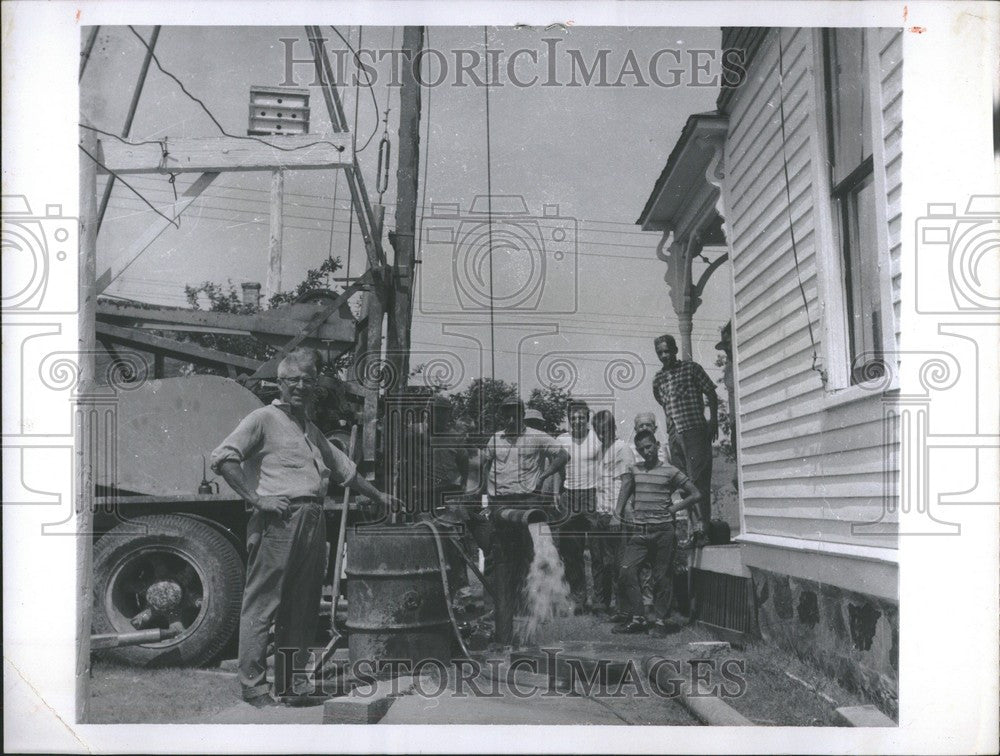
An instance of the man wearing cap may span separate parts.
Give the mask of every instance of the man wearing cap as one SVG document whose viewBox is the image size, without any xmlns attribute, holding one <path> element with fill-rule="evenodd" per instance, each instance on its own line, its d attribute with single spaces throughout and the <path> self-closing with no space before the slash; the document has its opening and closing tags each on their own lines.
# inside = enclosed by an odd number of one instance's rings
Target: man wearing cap
<svg viewBox="0 0 1000 756">
<path fill-rule="evenodd" d="M 280 362 L 277 370 L 280 398 L 250 413 L 211 454 L 212 467 L 253 509 L 247 528 L 247 574 L 242 603 L 239 638 L 239 676 L 244 700 L 258 708 L 275 705 L 266 680 L 268 630 L 274 621 L 276 657 L 275 693 L 289 704 L 303 701 L 292 694 L 293 670 L 305 670 L 309 660 L 309 647 L 315 638 L 327 555 L 323 502 L 331 474 L 344 485 L 388 507 L 398 502 L 357 475 L 354 463 L 327 440 L 309 417 L 317 380 L 318 355 L 313 349 L 295 348 Z"/>
<path fill-rule="evenodd" d="M 678 348 L 672 335 L 663 335 L 653 340 L 656 353 L 663 366 L 653 379 L 653 396 L 663 409 L 666 417 L 671 459 L 673 465 L 687 474 L 701 494 L 698 511 L 702 526 L 706 528 L 711 517 L 712 443 L 718 435 L 718 400 L 714 384 L 701 366 L 694 362 L 677 358 Z M 704 409 L 706 399 L 709 407 L 710 417 L 706 424 Z"/>
<path fill-rule="evenodd" d="M 500 429 L 489 440 L 484 451 L 481 478 L 492 513 L 503 507 L 543 507 L 545 502 L 541 494 L 544 483 L 556 473 L 557 467 L 549 459 L 559 463 L 564 453 L 551 435 L 524 425 L 524 406 L 520 399 L 508 399 L 500 406 Z M 531 542 L 526 527 L 495 518 L 492 542 L 493 586 L 496 599 L 494 643 L 509 646 L 513 636 L 513 616 L 531 554 Z"/>
</svg>

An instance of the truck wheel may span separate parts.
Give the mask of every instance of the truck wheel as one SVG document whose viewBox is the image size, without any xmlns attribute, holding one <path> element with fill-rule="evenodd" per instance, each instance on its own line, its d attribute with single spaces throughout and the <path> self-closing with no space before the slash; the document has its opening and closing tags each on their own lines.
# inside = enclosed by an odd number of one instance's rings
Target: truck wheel
<svg viewBox="0 0 1000 756">
<path fill-rule="evenodd" d="M 204 522 L 177 514 L 139 516 L 105 534 L 96 543 L 94 553 L 95 599 L 93 626 L 96 633 L 119 633 L 158 628 L 175 628 L 181 631 L 179 635 L 162 642 L 116 648 L 103 653 L 119 661 L 138 666 L 196 666 L 206 664 L 225 648 L 238 628 L 244 581 L 244 566 L 239 554 L 226 537 Z"/>
</svg>

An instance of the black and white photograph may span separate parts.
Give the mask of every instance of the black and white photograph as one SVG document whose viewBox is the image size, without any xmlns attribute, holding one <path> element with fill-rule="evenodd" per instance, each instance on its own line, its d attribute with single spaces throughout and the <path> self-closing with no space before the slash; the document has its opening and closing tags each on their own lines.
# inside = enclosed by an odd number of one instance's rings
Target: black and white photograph
<svg viewBox="0 0 1000 756">
<path fill-rule="evenodd" d="M 737 752 L 991 752 L 997 743 L 1000 220 L 996 6 L 980 3 L 797 4 L 623 3 L 442 6 L 305 4 L 206 3 L 201 7 L 12 2 L 3 4 L 4 57 L 34 63 L 5 75 L 3 237 L 5 613 L 5 692 L 29 719 L 4 731 L 12 751 L 160 751 Z M 48 18 L 75 47 L 46 60 Z M 32 715 L 59 721 L 53 737 L 27 723 Z"/>
</svg>

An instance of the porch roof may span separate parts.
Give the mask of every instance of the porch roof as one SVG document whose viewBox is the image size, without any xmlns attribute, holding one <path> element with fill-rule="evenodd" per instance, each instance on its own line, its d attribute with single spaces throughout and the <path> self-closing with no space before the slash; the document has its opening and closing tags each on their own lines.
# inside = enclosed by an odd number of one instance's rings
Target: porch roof
<svg viewBox="0 0 1000 756">
<path fill-rule="evenodd" d="M 707 185 L 706 171 L 714 157 L 717 144 L 724 138 L 728 127 L 728 119 L 716 111 L 691 115 L 688 119 L 636 223 L 645 231 L 662 231 L 675 229 L 688 202 L 701 185 Z"/>
</svg>

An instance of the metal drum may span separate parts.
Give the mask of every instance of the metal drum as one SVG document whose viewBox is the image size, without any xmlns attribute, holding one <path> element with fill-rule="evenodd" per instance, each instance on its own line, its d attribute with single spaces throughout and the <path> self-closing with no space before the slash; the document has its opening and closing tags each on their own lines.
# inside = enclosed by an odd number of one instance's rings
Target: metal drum
<svg viewBox="0 0 1000 756">
<path fill-rule="evenodd" d="M 435 658 L 446 664 L 450 663 L 452 636 L 435 539 L 428 527 L 411 525 L 364 527 L 351 528 L 347 535 L 347 587 L 348 615 L 347 622 L 349 655 L 352 666 L 360 664 L 365 673 L 373 669 L 377 675 L 380 662 L 399 660 L 412 666 L 424 659 Z"/>
</svg>

